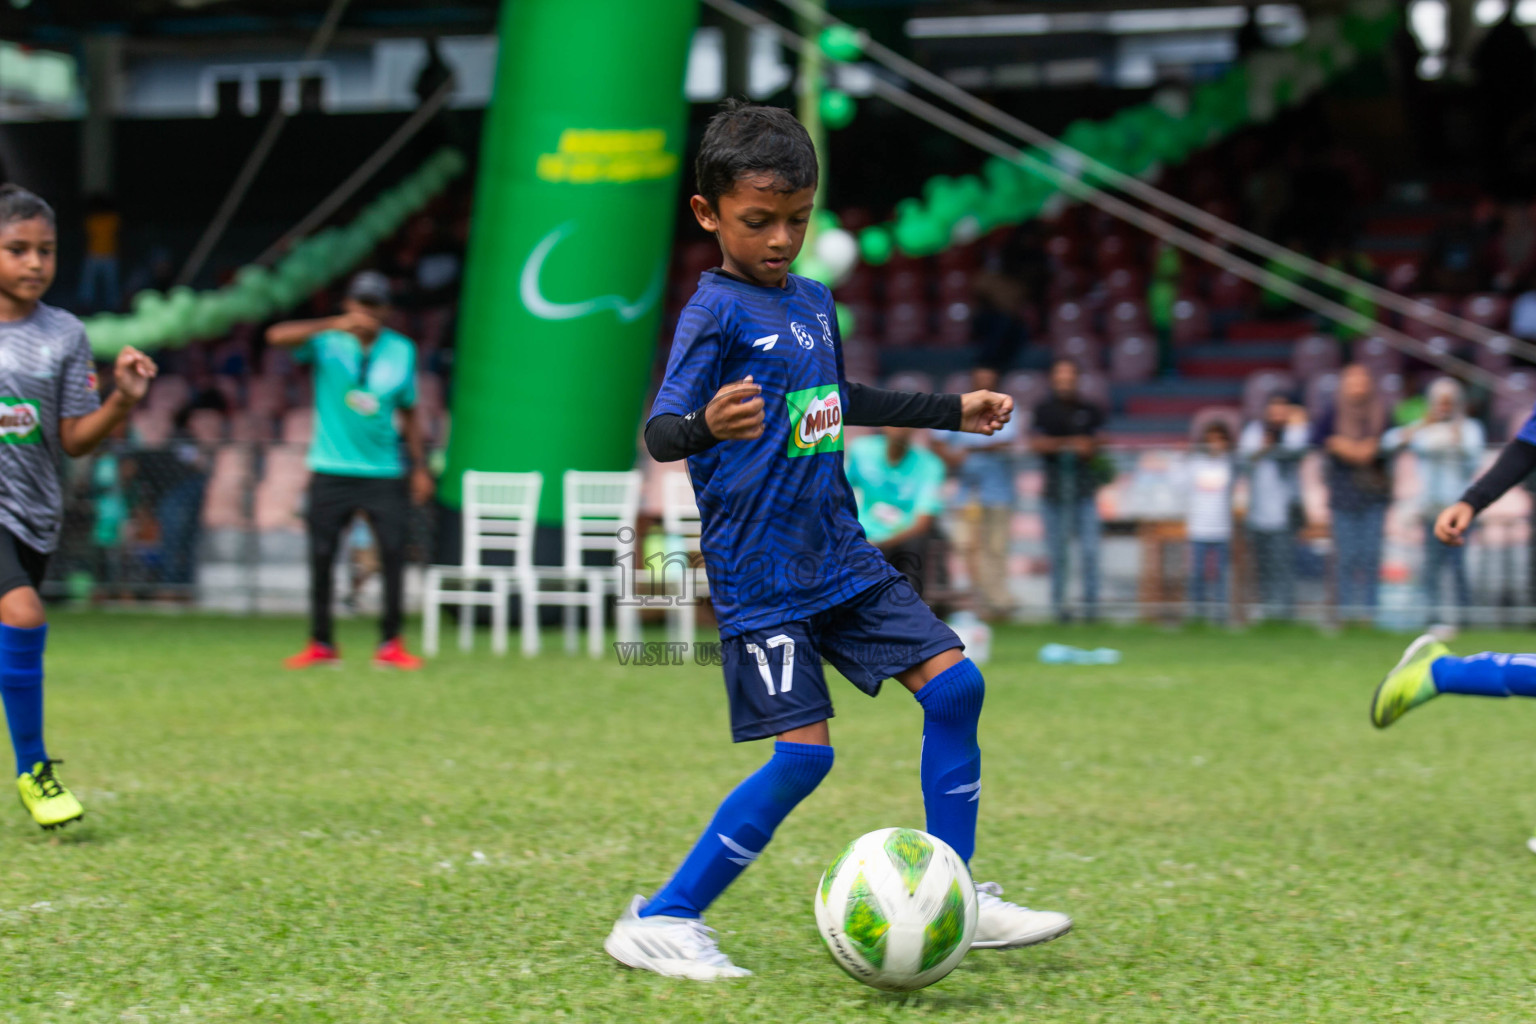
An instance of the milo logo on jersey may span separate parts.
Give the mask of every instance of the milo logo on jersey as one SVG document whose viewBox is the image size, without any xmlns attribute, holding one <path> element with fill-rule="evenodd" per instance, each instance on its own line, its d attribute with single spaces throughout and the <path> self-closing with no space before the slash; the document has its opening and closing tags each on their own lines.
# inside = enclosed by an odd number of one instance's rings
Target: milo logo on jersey
<svg viewBox="0 0 1536 1024">
<path fill-rule="evenodd" d="M 0 397 L 0 444 L 38 444 L 42 440 L 40 428 L 41 419 L 37 400 Z"/>
<path fill-rule="evenodd" d="M 792 429 L 786 453 L 790 457 L 795 457 L 843 450 L 843 430 L 841 400 L 837 385 L 825 385 L 818 387 L 790 392 L 785 396 Z"/>
</svg>

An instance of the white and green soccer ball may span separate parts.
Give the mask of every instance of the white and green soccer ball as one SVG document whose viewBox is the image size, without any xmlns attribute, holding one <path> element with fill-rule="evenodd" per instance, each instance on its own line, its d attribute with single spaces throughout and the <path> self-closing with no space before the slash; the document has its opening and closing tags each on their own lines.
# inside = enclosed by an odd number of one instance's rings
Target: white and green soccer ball
<svg viewBox="0 0 1536 1024">
<path fill-rule="evenodd" d="M 949 845 L 929 834 L 910 828 L 886 828 L 863 835 L 848 845 L 825 871 L 813 900 L 818 928 L 834 960 L 854 979 L 876 988 L 895 991 L 916 990 L 942 979 L 958 965 L 970 948 L 977 924 L 977 894 L 966 864 Z"/>
</svg>

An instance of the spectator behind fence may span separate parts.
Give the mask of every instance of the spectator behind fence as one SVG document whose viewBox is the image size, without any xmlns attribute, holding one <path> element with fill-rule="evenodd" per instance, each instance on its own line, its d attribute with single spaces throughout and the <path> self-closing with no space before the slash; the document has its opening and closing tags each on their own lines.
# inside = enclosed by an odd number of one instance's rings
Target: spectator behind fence
<svg viewBox="0 0 1536 1024">
<path fill-rule="evenodd" d="M 964 533 L 960 543 L 983 619 L 1006 617 L 1012 613 L 1015 604 L 1008 586 L 1007 568 L 1012 521 L 1016 502 L 1014 445 L 1020 431 L 1015 418 L 993 435 L 954 433 L 941 442 L 935 440 L 934 449 L 957 475 L 959 486 L 957 501 L 961 508 Z M 989 367 L 977 367 L 972 373 L 973 390 L 997 391 L 999 372 Z"/>
<path fill-rule="evenodd" d="M 1100 461 L 1097 435 L 1104 423 L 1104 414 L 1098 407 L 1083 400 L 1078 393 L 1079 370 L 1073 361 L 1059 358 L 1051 368 L 1052 395 L 1035 407 L 1031 448 L 1043 460 L 1045 475 L 1042 509 L 1050 561 L 1052 607 L 1058 621 L 1068 621 L 1066 594 L 1070 540 L 1076 534 L 1081 557 L 1084 612 L 1090 620 L 1096 617 L 1099 585 L 1098 557 L 1100 526 L 1095 493 L 1106 478 Z"/>
<path fill-rule="evenodd" d="M 1291 618 L 1295 609 L 1296 534 L 1304 524 L 1298 473 L 1299 464 L 1307 449 L 1309 426 L 1305 408 L 1292 404 L 1287 396 L 1278 392 L 1268 397 L 1262 418 L 1246 424 L 1239 441 L 1239 456 L 1248 475 L 1249 486 L 1246 525 L 1259 599 L 1264 617 Z"/>
<path fill-rule="evenodd" d="M 868 540 L 883 552 L 889 562 L 907 576 L 915 590 L 921 595 L 924 581 L 943 568 L 925 564 L 936 529 L 936 518 L 943 510 L 944 463 L 935 453 L 912 444 L 914 428 L 885 426 L 879 435 L 864 436 L 846 447 L 845 473 L 856 494 L 860 523 Z"/>
<path fill-rule="evenodd" d="M 1439 378 L 1432 383 L 1427 394 L 1427 409 L 1424 418 L 1388 432 L 1381 443 L 1388 452 L 1412 450 L 1417 458 L 1420 477 L 1419 512 L 1426 533 L 1422 579 L 1426 616 L 1433 618 L 1439 605 L 1440 582 L 1447 568 L 1451 572 L 1457 611 L 1463 611 L 1471 605 L 1463 547 L 1446 545 L 1435 537 L 1434 524 L 1441 510 L 1456 503 L 1474 478 L 1486 443 L 1483 426 L 1466 414 L 1463 388 L 1452 378 Z"/>
<path fill-rule="evenodd" d="M 121 453 L 130 435 L 129 421 L 122 421 L 109 436 L 111 443 L 102 447 L 91 457 L 88 481 L 86 488 L 87 505 L 92 511 L 92 566 L 98 585 L 95 595 L 108 599 L 118 599 L 128 596 L 124 586 L 129 578 L 125 563 L 124 540 L 130 517 L 129 480 L 132 474 Z"/>
<path fill-rule="evenodd" d="M 155 566 L 155 577 L 167 588 L 162 596 L 176 600 L 190 600 L 196 573 L 196 554 L 201 535 L 201 514 L 211 466 L 211 455 L 190 435 L 189 422 L 194 406 L 188 405 L 176 414 L 172 438 L 165 444 L 142 451 L 137 458 L 137 478 L 142 501 L 152 510 L 158 529 L 159 546 Z"/>
<path fill-rule="evenodd" d="M 1352 363 L 1341 372 L 1335 407 L 1322 415 L 1313 428 L 1312 443 L 1324 450 L 1335 553 L 1336 600 L 1340 618 L 1370 621 L 1377 605 L 1385 517 L 1391 494 L 1390 470 L 1381 443 L 1388 413 L 1367 367 Z"/>
<path fill-rule="evenodd" d="M 105 196 L 93 196 L 87 203 L 87 211 L 84 218 L 85 250 L 78 285 L 78 298 L 83 307 L 89 310 L 115 311 L 120 303 L 119 237 L 121 226 L 121 218 L 112 200 Z"/>
<path fill-rule="evenodd" d="M 1191 613 L 1215 621 L 1225 621 L 1227 601 L 1232 529 L 1232 493 L 1235 476 L 1231 433 L 1225 422 L 1213 421 L 1205 427 L 1199 445 L 1186 460 L 1188 503 L 1186 513 L 1186 529 L 1190 550 L 1189 600 Z"/>
</svg>

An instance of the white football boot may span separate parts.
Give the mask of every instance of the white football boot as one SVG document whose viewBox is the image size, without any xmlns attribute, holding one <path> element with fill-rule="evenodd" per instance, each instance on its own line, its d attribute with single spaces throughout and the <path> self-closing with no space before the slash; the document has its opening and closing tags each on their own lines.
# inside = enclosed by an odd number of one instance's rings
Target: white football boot
<svg viewBox="0 0 1536 1024">
<path fill-rule="evenodd" d="M 1056 912 L 1032 910 L 1000 899 L 1003 888 L 996 882 L 976 883 L 978 906 L 978 921 L 971 949 L 1011 949 L 1047 942 L 1060 937 L 1070 931 L 1073 923 L 1070 917 Z"/>
<path fill-rule="evenodd" d="M 638 894 L 617 922 L 604 943 L 604 950 L 620 963 L 632 968 L 646 970 L 665 976 L 701 981 L 752 976 L 751 972 L 732 963 L 716 944 L 714 930 L 706 926 L 702 920 L 659 915 L 642 918 L 638 914 L 648 901 Z"/>
</svg>

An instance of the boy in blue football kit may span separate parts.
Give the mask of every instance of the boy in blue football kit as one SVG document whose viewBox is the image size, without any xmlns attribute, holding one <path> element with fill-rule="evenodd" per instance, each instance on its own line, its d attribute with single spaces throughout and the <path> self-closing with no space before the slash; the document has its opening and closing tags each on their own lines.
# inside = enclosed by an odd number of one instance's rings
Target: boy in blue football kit
<svg viewBox="0 0 1536 1024">
<path fill-rule="evenodd" d="M 58 777 L 43 739 L 43 656 L 48 629 L 39 592 L 49 556 L 57 544 L 63 511 L 59 472 L 60 455 L 80 457 L 94 450 L 129 414 L 146 393 L 156 368 L 151 360 L 129 347 L 120 352 L 115 365 L 116 390 L 105 403 L 98 396 L 92 355 L 83 326 L 74 316 L 39 301 L 52 282 L 58 258 L 54 211 L 38 196 L 12 185 L 0 186 L 0 693 L 16 759 L 20 801 L 39 825 L 49 830 L 83 817 L 83 808 Z"/>
<path fill-rule="evenodd" d="M 986 390 L 962 396 L 890 393 L 846 381 L 832 295 L 818 282 L 787 273 L 803 242 L 818 175 L 815 151 L 804 127 L 782 109 L 731 103 L 709 123 L 697 163 L 699 193 L 690 202 L 701 227 L 717 235 L 723 253 L 722 269 L 706 272 L 680 318 L 666 374 L 646 428 L 646 444 L 658 462 L 687 458 L 702 521 L 702 546 L 721 635 L 733 740 L 777 739 L 770 761 L 730 793 L 672 879 L 650 899 L 637 896 L 604 942 L 608 953 L 628 966 L 700 981 L 748 975 L 717 948 L 701 913 L 764 849 L 780 821 L 821 782 L 833 764 L 828 725 L 833 710 L 822 668 L 824 658 L 871 697 L 892 677 L 914 694 L 925 715 L 920 775 L 929 830 L 968 860 L 973 852 L 981 782 L 977 726 L 985 689 L 980 671 L 963 655 L 961 644 L 863 534 L 842 461 L 845 425 L 896 425 L 992 433 L 1009 420 L 1012 399 Z M 1006 904 L 989 882 L 979 887 L 976 947 L 1009 948 L 1055 939 L 1071 928 L 1069 917 Z"/>
<path fill-rule="evenodd" d="M 1409 711 L 1443 693 L 1496 697 L 1536 697 L 1536 654 L 1482 653 L 1463 658 L 1452 656 L 1440 637 L 1431 632 L 1416 638 L 1372 694 L 1370 719 L 1377 728 L 1386 728 Z M 1436 538 L 1447 545 L 1461 546 L 1476 516 L 1536 470 L 1536 410 L 1486 473 L 1472 483 L 1460 500 L 1441 512 L 1434 526 Z M 1536 853 L 1536 838 L 1528 844 Z"/>
</svg>

